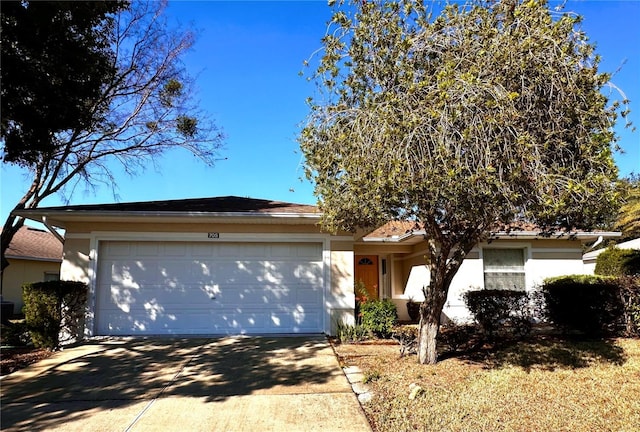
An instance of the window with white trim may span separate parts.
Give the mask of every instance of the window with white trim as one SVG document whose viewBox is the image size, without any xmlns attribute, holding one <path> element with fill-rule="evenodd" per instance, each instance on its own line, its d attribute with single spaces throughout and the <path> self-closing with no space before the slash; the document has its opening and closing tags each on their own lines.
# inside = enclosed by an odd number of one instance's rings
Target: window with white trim
<svg viewBox="0 0 640 432">
<path fill-rule="evenodd" d="M 485 248 L 483 252 L 484 284 L 485 289 L 525 290 L 526 286 L 525 270 L 524 266 L 525 262 L 525 250 L 521 249 Z"/>
</svg>

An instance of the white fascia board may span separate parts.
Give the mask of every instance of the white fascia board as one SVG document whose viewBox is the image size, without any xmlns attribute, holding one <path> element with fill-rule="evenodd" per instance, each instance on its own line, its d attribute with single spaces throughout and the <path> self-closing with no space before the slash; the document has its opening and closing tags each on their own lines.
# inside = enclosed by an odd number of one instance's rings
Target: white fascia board
<svg viewBox="0 0 640 432">
<path fill-rule="evenodd" d="M 315 224 L 322 218 L 320 213 L 270 213 L 248 212 L 146 212 L 124 211 L 39 211 L 26 210 L 13 212 L 15 215 L 41 222 L 43 216 L 47 218 L 52 225 L 63 226 L 65 222 L 82 221 L 100 221 L 111 222 L 127 220 L 147 219 L 153 219 L 159 222 L 200 222 L 208 220 L 214 220 L 218 222 L 239 223 L 259 223 L 272 222 L 298 224 Z"/>
</svg>

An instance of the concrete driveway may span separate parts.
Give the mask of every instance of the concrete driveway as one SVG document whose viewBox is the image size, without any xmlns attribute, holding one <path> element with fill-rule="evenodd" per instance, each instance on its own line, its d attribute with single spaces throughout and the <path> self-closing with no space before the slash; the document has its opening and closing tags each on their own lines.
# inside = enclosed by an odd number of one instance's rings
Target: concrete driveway
<svg viewBox="0 0 640 432">
<path fill-rule="evenodd" d="M 2 430 L 125 431 L 365 431 L 371 430 L 330 346 L 324 337 L 230 337 L 210 339 L 141 339 L 94 341 L 59 352 L 50 358 L 3 378 L 0 382 L 1 402 L 0 414 Z"/>
</svg>

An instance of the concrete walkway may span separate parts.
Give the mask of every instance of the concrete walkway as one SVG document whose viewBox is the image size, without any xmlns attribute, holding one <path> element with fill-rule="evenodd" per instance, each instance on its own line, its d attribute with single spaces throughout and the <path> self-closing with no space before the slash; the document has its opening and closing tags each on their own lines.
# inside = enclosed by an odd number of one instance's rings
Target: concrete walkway
<svg viewBox="0 0 640 432">
<path fill-rule="evenodd" d="M 1 403 L 0 414 L 2 431 L 28 430 L 93 431 L 371 431 L 357 400 L 326 339 L 320 336 L 283 338 L 263 337 L 236 337 L 209 339 L 139 339 L 92 342 L 57 353 L 50 358 L 3 378 L 0 382 Z"/>
</svg>

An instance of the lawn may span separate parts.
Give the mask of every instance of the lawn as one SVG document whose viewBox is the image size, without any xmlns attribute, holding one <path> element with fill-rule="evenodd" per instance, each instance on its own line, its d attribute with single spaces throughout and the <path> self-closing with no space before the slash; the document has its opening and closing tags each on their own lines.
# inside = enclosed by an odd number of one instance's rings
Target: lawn
<svg viewBox="0 0 640 432">
<path fill-rule="evenodd" d="M 538 336 L 527 340 L 496 347 L 486 346 L 471 353 L 443 359 L 436 365 L 418 365 L 415 355 L 400 358 L 398 345 L 370 344 L 336 344 L 335 349 L 343 366 L 359 366 L 374 395 L 373 400 L 363 406 L 374 431 L 620 431 L 640 431 L 640 340 L 623 338 L 604 341 L 566 340 L 558 337 Z M 409 398 L 411 384 L 418 384 L 423 389 L 414 400 Z"/>
</svg>

